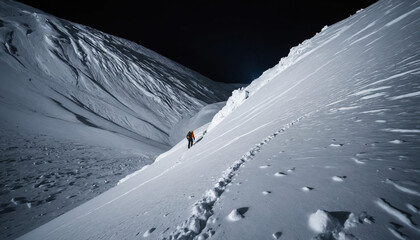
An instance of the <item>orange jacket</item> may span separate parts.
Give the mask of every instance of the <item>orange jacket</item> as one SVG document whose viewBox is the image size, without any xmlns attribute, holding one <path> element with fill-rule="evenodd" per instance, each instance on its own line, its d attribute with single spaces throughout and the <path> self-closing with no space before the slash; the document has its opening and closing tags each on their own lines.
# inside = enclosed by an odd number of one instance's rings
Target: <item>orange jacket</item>
<svg viewBox="0 0 420 240">
<path fill-rule="evenodd" d="M 189 139 L 190 137 L 190 132 L 191 134 L 192 139 L 196 140 L 195 139 L 195 137 L 193 131 L 191 131 L 187 134 L 186 138 Z"/>
</svg>

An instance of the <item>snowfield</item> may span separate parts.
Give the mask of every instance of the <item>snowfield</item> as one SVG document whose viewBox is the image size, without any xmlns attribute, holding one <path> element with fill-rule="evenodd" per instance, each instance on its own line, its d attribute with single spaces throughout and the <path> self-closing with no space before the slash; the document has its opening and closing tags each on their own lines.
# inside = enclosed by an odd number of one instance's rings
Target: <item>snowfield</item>
<svg viewBox="0 0 420 240">
<path fill-rule="evenodd" d="M 0 1 L 0 198 L 0 239 L 13 239 L 49 221 L 113 187 L 124 177 L 153 162 L 156 157 L 184 138 L 183 125 L 193 127 L 207 123 L 222 106 L 221 102 L 228 98 L 235 86 L 214 82 L 152 51 L 129 41 L 77 24 L 60 19 L 14 1 Z M 201 119 L 192 119 L 199 115 Z"/>
<path fill-rule="evenodd" d="M 420 98 L 420 34 L 419 29 L 420 1 L 387 1 L 383 0 L 334 25 L 326 27 L 312 38 L 292 49 L 288 57 L 282 59 L 278 65 L 268 70 L 248 87 L 237 90 L 211 122 L 198 130 L 198 141 L 189 151 L 185 140 L 180 142 L 150 165 L 110 190 L 17 239 L 264 239 L 320 239 L 324 240 L 363 239 L 418 239 L 420 235 L 420 176 Z"/>
</svg>

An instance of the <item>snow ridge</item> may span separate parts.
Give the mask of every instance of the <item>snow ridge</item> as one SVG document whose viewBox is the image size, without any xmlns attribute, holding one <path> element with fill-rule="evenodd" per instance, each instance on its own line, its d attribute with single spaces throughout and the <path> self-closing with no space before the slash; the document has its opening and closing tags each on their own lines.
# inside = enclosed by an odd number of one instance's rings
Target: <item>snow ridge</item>
<svg viewBox="0 0 420 240">
<path fill-rule="evenodd" d="M 257 144 L 247 152 L 238 160 L 233 163 L 233 165 L 223 172 L 223 175 L 214 186 L 214 187 L 206 191 L 202 198 L 194 204 L 192 211 L 192 215 L 189 219 L 184 221 L 181 225 L 176 227 L 176 229 L 169 237 L 170 240 L 181 239 L 206 239 L 215 233 L 210 228 L 206 233 L 202 233 L 206 226 L 208 221 L 213 214 L 212 208 L 223 193 L 228 185 L 233 179 L 240 167 L 246 162 L 252 160 L 257 153 L 260 152 L 262 147 L 278 135 L 303 119 L 311 115 L 311 113 L 307 113 L 293 121 L 284 125 L 282 128 L 273 133 Z"/>
<path fill-rule="evenodd" d="M 210 131 L 224 119 L 244 102 L 252 95 L 264 86 L 269 82 L 281 72 L 285 70 L 300 60 L 312 51 L 307 52 L 311 45 L 311 39 L 306 40 L 297 46 L 290 49 L 290 51 L 287 57 L 283 57 L 277 65 L 272 68 L 267 70 L 258 78 L 251 82 L 249 86 L 238 89 L 233 91 L 231 96 L 228 100 L 226 106 L 215 115 L 212 120 L 207 130 Z"/>
<path fill-rule="evenodd" d="M 256 79 L 252 81 L 250 85 L 233 91 L 231 96 L 228 100 L 226 106 L 213 117 L 213 119 L 208 128 L 209 132 L 232 112 L 241 105 L 251 96 L 262 88 L 271 81 L 282 72 L 300 61 L 331 41 L 338 37 L 342 33 L 348 29 L 352 25 L 345 27 L 330 37 L 320 45 L 314 48 L 314 42 L 315 38 L 323 35 L 323 32 L 329 27 L 325 26 L 319 33 L 316 33 L 314 37 L 310 39 L 307 39 L 298 45 L 290 49 L 288 56 L 281 58 L 278 64 L 262 73 L 262 75 Z"/>
</svg>

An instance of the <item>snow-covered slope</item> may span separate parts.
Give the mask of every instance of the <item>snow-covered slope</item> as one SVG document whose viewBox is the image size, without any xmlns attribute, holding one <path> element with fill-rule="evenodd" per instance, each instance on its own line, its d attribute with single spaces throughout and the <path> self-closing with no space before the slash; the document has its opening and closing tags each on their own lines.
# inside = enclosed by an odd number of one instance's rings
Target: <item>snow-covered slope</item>
<svg viewBox="0 0 420 240">
<path fill-rule="evenodd" d="M 415 239 L 420 237 L 420 193 L 419 189 L 420 125 L 419 99 L 420 95 L 420 34 L 418 26 L 420 17 L 420 1 L 387 1 L 383 0 L 328 28 L 290 51 L 290 55 L 265 73 L 250 86 L 235 93 L 204 136 L 193 148 L 187 150 L 186 143 L 181 143 L 160 157 L 158 161 L 109 191 L 23 236 L 19 239 L 291 239 Z"/>
<path fill-rule="evenodd" d="M 94 141 L 102 141 L 93 136 L 90 128 L 95 128 L 99 131 L 116 132 L 123 136 L 156 146 L 169 143 L 169 132 L 172 126 L 184 117 L 190 117 L 207 104 L 222 101 L 230 94 L 230 87 L 212 81 L 151 51 L 131 42 L 106 34 L 90 28 L 63 20 L 18 3 L 10 1 L 2 1 L 0 11 L 0 38 L 2 45 L 0 50 L 2 111 L 1 120 L 12 127 L 16 126 L 63 134 L 59 129 L 53 130 L 45 124 L 34 124 L 34 118 L 40 121 L 60 120 L 71 126 L 83 124 L 87 126 L 84 138 L 88 138 L 90 143 Z"/>
<path fill-rule="evenodd" d="M 77 24 L 61 19 L 14 1 L 2 0 L 0 4 L 0 186 L 0 239 L 12 238 L 46 222 L 117 184 L 121 178 L 152 162 L 161 153 L 169 149 L 175 139 L 180 140 L 186 134 L 172 129 L 181 119 L 183 123 L 209 104 L 225 101 L 231 93 L 233 86 L 214 82 L 154 52 L 132 42 Z"/>
</svg>

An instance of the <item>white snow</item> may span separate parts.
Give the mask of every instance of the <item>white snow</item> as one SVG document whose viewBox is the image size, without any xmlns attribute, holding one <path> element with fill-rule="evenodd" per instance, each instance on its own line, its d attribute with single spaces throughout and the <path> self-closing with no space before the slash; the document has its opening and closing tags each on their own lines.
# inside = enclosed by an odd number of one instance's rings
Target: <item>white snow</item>
<svg viewBox="0 0 420 240">
<path fill-rule="evenodd" d="M 143 234 L 143 237 L 146 238 L 150 236 L 156 229 L 157 228 L 152 228 L 148 230 Z"/>
<path fill-rule="evenodd" d="M 272 233 L 274 234 L 272 235 L 274 239 L 279 239 L 281 237 L 282 233 L 280 232 L 274 232 L 276 233 Z"/>
<path fill-rule="evenodd" d="M 388 229 L 392 234 L 393 235 L 398 239 L 403 240 L 407 240 L 408 238 L 403 234 L 397 230 L 393 228 L 389 227 Z"/>
<path fill-rule="evenodd" d="M 404 14 L 393 20 L 385 25 L 387 27 L 388 27 L 400 21 L 405 18 L 411 14 L 415 13 L 415 12 L 419 13 L 418 12 L 420 9 L 420 7 L 417 7 L 408 12 Z"/>
<path fill-rule="evenodd" d="M 419 90 L 420 47 L 418 25 L 420 1 L 380 1 L 347 19 L 330 26 L 291 50 L 289 55 L 247 87 L 237 91 L 213 121 L 200 130 L 202 138 L 189 150 L 184 139 L 147 168 L 110 190 L 17 239 L 136 239 L 154 227 L 149 239 L 395 239 L 418 239 L 420 223 L 418 187 L 420 134 L 418 100 L 416 96 L 392 100 L 385 96 L 402 96 Z M 386 91 L 384 96 L 361 98 Z M 402 144 L 393 144 L 393 140 L 401 140 Z"/>
<path fill-rule="evenodd" d="M 393 86 L 382 86 L 382 87 L 367 89 L 360 91 L 354 94 L 352 94 L 356 96 L 360 95 L 364 95 L 369 94 L 373 92 L 387 89 L 391 88 Z"/>
<path fill-rule="evenodd" d="M 398 133 L 420 133 L 420 129 L 399 129 L 387 128 L 382 130 L 384 131 Z"/>
<path fill-rule="evenodd" d="M 302 187 L 302 190 L 306 192 L 308 192 L 314 189 L 310 187 Z"/>
<path fill-rule="evenodd" d="M 379 92 L 381 93 L 377 93 L 370 95 L 365 96 L 360 99 L 362 100 L 366 100 L 379 97 L 385 96 L 388 94 L 385 92 Z"/>
<path fill-rule="evenodd" d="M 0 239 L 11 239 L 37 227 L 115 186 L 122 178 L 151 163 L 161 153 L 166 151 L 186 135 L 182 123 L 188 124 L 188 128 L 195 129 L 207 123 L 224 104 L 234 87 L 226 84 L 217 83 L 158 54 L 134 43 L 96 30 L 55 17 L 14 1 L 0 1 L 0 156 L 2 173 L 0 183 L 1 191 L 0 200 L 2 219 L 0 235 Z M 10 198 L 19 198 L 24 204 L 11 203 Z"/>
<path fill-rule="evenodd" d="M 333 175 L 332 180 L 338 182 L 343 182 L 345 178 L 345 176 L 334 176 Z"/>
<path fill-rule="evenodd" d="M 321 239 L 352 240 L 356 240 L 359 239 L 350 233 L 351 229 L 356 227 L 361 224 L 367 219 L 372 218 L 364 213 L 357 216 L 353 213 L 345 212 L 330 212 L 323 210 L 318 209 L 316 212 L 311 214 L 308 219 L 308 223 L 310 228 L 316 233 L 319 233 L 315 239 Z"/>
<path fill-rule="evenodd" d="M 282 172 L 276 172 L 274 175 L 278 177 L 281 177 L 286 176 L 288 175 Z"/>
<path fill-rule="evenodd" d="M 208 131 L 210 131 L 226 117 L 239 106 L 249 97 L 249 91 L 243 88 L 239 88 L 241 89 L 233 90 L 232 95 L 228 100 L 225 106 L 215 115 L 208 128 Z"/>
<path fill-rule="evenodd" d="M 400 210 L 391 205 L 391 204 L 384 199 L 380 198 L 374 202 L 385 211 L 409 227 L 413 228 L 417 233 L 420 232 L 420 228 L 415 224 L 412 221 L 408 215 Z"/>
<path fill-rule="evenodd" d="M 241 220 L 241 219 L 245 217 L 240 213 L 239 214 L 238 209 L 234 209 L 234 211 L 233 209 L 229 215 L 228 214 L 228 219 L 229 221 L 233 221 L 233 222 Z"/>
<path fill-rule="evenodd" d="M 151 165 L 146 165 L 144 166 L 139 170 L 124 177 L 125 178 L 120 179 L 118 183 L 116 184 L 118 185 L 122 183 L 135 176 L 144 170 Z"/>
<path fill-rule="evenodd" d="M 322 233 L 336 231 L 340 226 L 340 224 L 337 219 L 336 219 L 330 215 L 327 211 L 318 209 L 317 211 L 309 216 L 308 223 L 310 227 L 314 232 L 318 233 Z"/>
<path fill-rule="evenodd" d="M 404 76 L 410 75 L 412 73 L 418 72 L 420 69 L 416 68 L 417 69 L 408 70 L 410 71 L 403 72 L 396 74 L 393 75 L 384 79 L 378 80 L 365 86 L 364 88 L 369 87 L 373 85 L 377 85 L 377 84 L 385 82 L 391 80 L 400 78 Z"/>
<path fill-rule="evenodd" d="M 397 188 L 399 190 L 405 193 L 414 195 L 420 197 L 420 191 L 416 191 L 416 190 L 405 187 L 399 184 L 392 180 L 388 179 L 386 179 L 385 182 L 391 184 Z M 408 182 L 412 185 L 413 185 L 418 188 L 419 186 L 420 185 L 414 182 Z"/>
<path fill-rule="evenodd" d="M 397 96 L 391 97 L 390 96 L 390 100 L 397 100 L 405 98 L 415 97 L 416 96 L 420 96 L 420 91 L 416 91 L 416 92 L 409 93 Z"/>
<path fill-rule="evenodd" d="M 369 114 L 376 113 L 380 113 L 390 110 L 388 109 L 374 109 L 376 110 L 372 110 L 360 112 L 363 114 Z"/>
<path fill-rule="evenodd" d="M 409 209 L 413 212 L 418 214 L 419 212 L 420 214 L 420 209 L 417 207 L 411 204 L 407 203 L 406 205 L 408 209 Z"/>
</svg>

